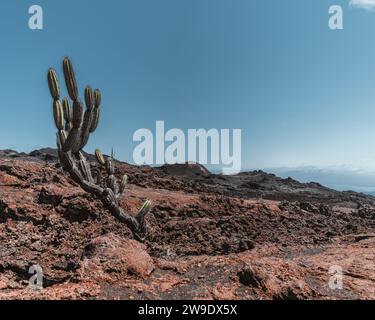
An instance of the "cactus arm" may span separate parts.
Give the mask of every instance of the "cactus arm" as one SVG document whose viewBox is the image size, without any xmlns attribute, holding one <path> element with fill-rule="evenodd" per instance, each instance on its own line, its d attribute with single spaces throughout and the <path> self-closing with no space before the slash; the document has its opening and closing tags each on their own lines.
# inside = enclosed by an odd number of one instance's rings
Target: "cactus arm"
<svg viewBox="0 0 375 320">
<path fill-rule="evenodd" d="M 82 127 L 80 148 L 83 148 L 87 143 L 89 139 L 90 131 L 94 118 L 94 114 L 93 110 L 94 106 L 94 94 L 90 86 L 87 86 L 85 90 L 85 100 L 86 108 L 83 121 Z"/>
<path fill-rule="evenodd" d="M 63 61 L 63 68 L 66 85 L 69 95 L 74 102 L 78 99 L 78 88 L 76 79 L 72 64 L 69 58 L 66 57 Z"/>
<path fill-rule="evenodd" d="M 63 103 L 63 108 L 65 123 L 65 131 L 68 135 L 73 126 L 72 124 L 73 116 L 73 110 L 68 98 L 64 98 Z"/>
<path fill-rule="evenodd" d="M 117 181 L 114 174 L 115 174 L 115 167 L 113 157 L 113 155 L 107 159 L 106 164 L 106 169 L 108 177 L 107 180 L 107 187 L 111 189 L 116 197 L 119 191 Z"/>
<path fill-rule="evenodd" d="M 88 108 L 85 112 L 84 117 L 81 134 L 80 141 L 80 149 L 84 148 L 86 145 L 89 139 L 91 123 L 92 123 L 93 115 L 92 110 L 88 110 Z"/>
<path fill-rule="evenodd" d="M 125 193 L 128 181 L 128 176 L 126 175 L 124 175 L 121 181 L 118 194 L 116 195 L 117 199 L 120 199 L 124 194 Z"/>
<path fill-rule="evenodd" d="M 147 227 L 145 218 L 151 207 L 151 203 L 147 200 L 139 211 L 137 215 L 133 216 L 122 209 L 118 201 L 124 193 L 127 185 L 128 177 L 125 175 L 119 185 L 115 176 L 115 163 L 113 154 L 109 157 L 105 159 L 99 149 L 95 151 L 96 158 L 100 166 L 104 168 L 107 176 L 106 182 L 104 187 L 102 186 L 101 171 L 99 168 L 95 178 L 93 177 L 90 163 L 87 160 L 82 151 L 89 139 L 90 133 L 94 132 L 98 125 L 100 115 L 101 93 L 97 88 L 94 93 L 90 87 L 85 88 L 85 101 L 86 109 L 84 112 L 82 104 L 78 99 L 78 88 L 72 64 L 68 58 L 65 58 L 63 62 L 64 75 L 67 88 L 70 97 L 73 102 L 73 108 L 66 97 L 61 103 L 60 98 L 60 88 L 58 78 L 56 72 L 52 69 L 48 69 L 48 83 L 53 101 L 53 109 L 55 123 L 57 130 L 57 140 L 58 154 L 63 170 L 67 172 L 74 181 L 85 191 L 95 196 L 101 200 L 110 213 L 120 221 L 126 224 L 132 232 L 135 238 L 139 241 L 144 241 L 147 234 Z"/>
<path fill-rule="evenodd" d="M 115 195 L 111 189 L 108 188 L 104 191 L 105 195 L 104 202 L 109 209 L 112 214 L 120 221 L 126 224 L 130 229 L 133 233 L 137 241 L 144 242 L 147 235 L 147 227 L 145 221 L 145 217 L 149 211 L 151 203 L 148 200 L 143 206 L 143 210 L 141 209 L 138 214 L 134 217 L 125 212 L 120 206 L 116 204 L 117 202 L 115 198 Z"/>
<path fill-rule="evenodd" d="M 84 173 L 84 176 L 88 182 L 93 183 L 94 183 L 94 179 L 92 175 L 90 166 L 87 160 L 81 151 L 80 153 L 79 151 L 79 161 L 82 173 Z"/>
</svg>

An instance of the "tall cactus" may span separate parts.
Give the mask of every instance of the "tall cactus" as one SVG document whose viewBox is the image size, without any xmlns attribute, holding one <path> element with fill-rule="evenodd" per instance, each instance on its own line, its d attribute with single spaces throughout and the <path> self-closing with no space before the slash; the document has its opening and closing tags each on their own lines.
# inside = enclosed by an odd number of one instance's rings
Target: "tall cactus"
<svg viewBox="0 0 375 320">
<path fill-rule="evenodd" d="M 149 211 L 151 206 L 150 201 L 146 201 L 141 208 L 138 213 L 134 216 L 126 212 L 120 207 L 119 202 L 125 191 L 128 178 L 125 174 L 120 184 L 116 181 L 113 154 L 109 157 L 105 158 L 98 149 L 95 153 L 99 165 L 105 169 L 108 178 L 102 183 L 100 174 L 94 179 L 90 164 L 87 160 L 82 151 L 88 141 L 90 134 L 94 132 L 98 126 L 100 115 L 101 93 L 97 88 L 94 92 L 90 86 L 86 87 L 85 92 L 85 111 L 82 103 L 78 98 L 78 88 L 72 64 L 69 58 L 65 58 L 63 62 L 63 68 L 65 81 L 69 96 L 73 103 L 67 97 L 60 101 L 60 84 L 55 70 L 51 69 L 48 70 L 48 81 L 49 87 L 53 101 L 53 113 L 56 127 L 58 131 L 57 136 L 58 155 L 63 169 L 69 173 L 73 180 L 79 184 L 85 191 L 94 195 L 102 201 L 106 208 L 117 218 L 129 227 L 137 240 L 144 241 L 147 233 L 147 227 L 145 221 L 145 217 Z"/>
</svg>

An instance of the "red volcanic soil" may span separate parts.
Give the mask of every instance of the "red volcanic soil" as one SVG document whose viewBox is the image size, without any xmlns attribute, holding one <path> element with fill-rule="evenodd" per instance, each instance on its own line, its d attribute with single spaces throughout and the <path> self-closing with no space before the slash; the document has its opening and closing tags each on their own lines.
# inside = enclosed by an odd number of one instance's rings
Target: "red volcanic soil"
<svg viewBox="0 0 375 320">
<path fill-rule="evenodd" d="M 283 179 L 260 171 L 230 176 L 213 175 L 200 166 L 191 164 L 154 168 L 133 166 L 123 163 L 117 165 L 118 177 L 127 172 L 130 178 L 129 189 L 122 201 L 122 207 L 134 213 L 145 199 L 151 199 L 154 206 L 148 218 L 149 234 L 145 244 L 137 243 L 126 226 L 112 217 L 99 201 L 83 191 L 63 173 L 57 161 L 54 150 L 44 149 L 27 155 L 9 151 L 0 151 L 0 299 L 375 299 L 375 198 L 352 192 L 337 192 L 315 183 L 303 184 L 291 179 Z M 36 264 L 42 266 L 44 278 L 44 290 L 28 289 L 29 267 Z M 340 267 L 343 275 L 342 290 L 331 289 L 329 285 L 332 275 L 329 271 L 333 267 Z"/>
</svg>

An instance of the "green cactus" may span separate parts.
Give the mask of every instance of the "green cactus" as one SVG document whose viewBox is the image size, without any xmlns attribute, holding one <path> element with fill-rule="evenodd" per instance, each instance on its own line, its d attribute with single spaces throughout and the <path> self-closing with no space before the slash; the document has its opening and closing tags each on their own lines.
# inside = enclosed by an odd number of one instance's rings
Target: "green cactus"
<svg viewBox="0 0 375 320">
<path fill-rule="evenodd" d="M 93 118 L 90 129 L 90 133 L 94 132 L 96 129 L 98 125 L 100 118 L 100 109 L 99 107 L 95 107 L 93 113 Z"/>
<path fill-rule="evenodd" d="M 59 98 L 60 96 L 60 92 L 58 79 L 56 73 L 53 69 L 49 69 L 48 74 L 48 82 L 51 94 L 54 100 L 60 99 Z"/>
<path fill-rule="evenodd" d="M 72 64 L 69 58 L 65 58 L 63 62 L 63 68 L 65 79 L 66 84 L 69 95 L 72 100 L 75 101 L 78 99 L 78 89 L 76 80 Z"/>
<path fill-rule="evenodd" d="M 73 118 L 73 110 L 71 106 L 70 101 L 69 102 L 68 98 L 64 98 L 63 102 L 62 106 L 63 104 L 64 117 L 66 122 L 71 123 Z"/>
<path fill-rule="evenodd" d="M 66 132 L 63 130 L 59 130 L 59 140 L 64 144 L 66 140 L 67 136 L 66 137 Z"/>
<path fill-rule="evenodd" d="M 125 191 L 127 186 L 128 180 L 128 176 L 126 175 L 124 175 L 121 182 L 120 187 L 120 192 L 122 195 Z"/>
<path fill-rule="evenodd" d="M 115 176 L 115 167 L 113 154 L 106 159 L 98 148 L 94 153 L 98 162 L 105 169 L 107 176 L 104 187 L 101 185 L 100 169 L 95 180 L 92 174 L 90 164 L 87 160 L 82 151 L 89 139 L 90 134 L 94 132 L 98 126 L 100 115 L 101 93 L 97 88 L 94 92 L 91 87 L 87 86 L 85 90 L 85 111 L 82 102 L 78 100 L 78 88 L 72 64 L 69 58 L 63 59 L 63 68 L 66 86 L 69 96 L 73 103 L 73 108 L 68 98 L 65 98 L 61 103 L 60 98 L 60 88 L 58 78 L 54 69 L 48 69 L 48 83 L 51 95 L 53 99 L 53 111 L 56 128 L 58 129 L 57 138 L 58 154 L 63 169 L 69 173 L 73 180 L 79 184 L 85 191 L 94 195 L 99 198 L 112 214 L 119 220 L 128 225 L 137 240 L 144 241 L 147 233 L 147 227 L 145 221 L 145 217 L 151 208 L 151 203 L 147 200 L 135 216 L 126 212 L 120 207 L 119 202 L 124 193 L 129 178 L 125 175 L 119 185 Z"/>
<path fill-rule="evenodd" d="M 97 160 L 100 165 L 105 166 L 105 162 L 106 164 L 104 157 L 102 153 L 99 149 L 96 149 L 95 153 L 96 157 Z"/>
<path fill-rule="evenodd" d="M 85 90 L 85 101 L 87 109 L 92 110 L 92 109 L 94 106 L 94 95 L 91 87 L 89 86 L 87 86 Z"/>
<path fill-rule="evenodd" d="M 55 123 L 56 127 L 60 130 L 63 130 L 64 128 L 64 117 L 63 108 L 60 100 L 55 100 L 53 103 L 53 111 Z"/>
<path fill-rule="evenodd" d="M 98 108 L 99 108 L 99 107 L 101 103 L 101 91 L 100 93 L 99 89 L 96 89 L 94 93 L 95 103 L 95 107 Z"/>
</svg>

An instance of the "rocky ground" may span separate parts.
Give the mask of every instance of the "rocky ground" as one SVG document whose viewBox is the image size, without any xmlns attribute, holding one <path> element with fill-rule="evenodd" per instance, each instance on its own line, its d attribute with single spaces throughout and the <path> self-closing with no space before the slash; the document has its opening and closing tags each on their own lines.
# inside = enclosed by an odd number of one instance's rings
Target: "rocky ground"
<svg viewBox="0 0 375 320">
<path fill-rule="evenodd" d="M 0 299 L 375 299 L 375 198 L 353 192 L 337 192 L 315 183 L 303 184 L 291 179 L 283 179 L 260 171 L 230 176 L 213 175 L 200 166 L 188 164 L 157 168 L 137 167 L 122 163 L 117 166 L 118 176 L 127 173 L 131 179 L 129 189 L 122 202 L 122 206 L 133 213 L 146 198 L 152 200 L 154 206 L 148 218 L 149 235 L 145 245 L 134 241 L 128 229 L 109 214 L 99 201 L 84 192 L 64 174 L 58 164 L 54 150 L 46 149 L 23 155 L 12 151 L 0 151 Z M 28 289 L 29 267 L 36 264 L 42 266 L 44 277 L 44 290 Z M 342 290 L 331 289 L 329 284 L 335 270 L 343 270 Z"/>
</svg>

